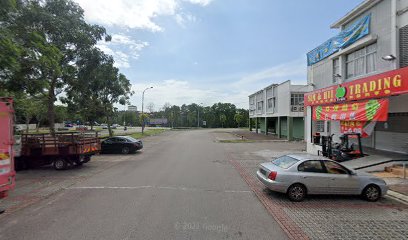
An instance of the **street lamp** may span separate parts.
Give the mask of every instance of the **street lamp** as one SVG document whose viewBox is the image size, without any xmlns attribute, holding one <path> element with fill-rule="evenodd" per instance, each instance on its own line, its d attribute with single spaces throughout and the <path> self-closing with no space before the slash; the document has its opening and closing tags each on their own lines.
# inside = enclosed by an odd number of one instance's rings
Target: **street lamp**
<svg viewBox="0 0 408 240">
<path fill-rule="evenodd" d="M 197 126 L 199 129 L 200 125 L 199 122 L 200 124 L 199 115 L 199 111 L 200 113 L 199 108 L 203 103 L 199 103 L 201 104 L 198 104 L 197 111 L 198 116 L 197 121 Z"/>
<path fill-rule="evenodd" d="M 144 95 L 146 90 L 154 88 L 152 86 L 147 88 L 143 91 L 142 96 L 142 116 L 143 120 L 142 125 L 142 135 L 144 131 L 145 121 L 143 114 L 144 114 Z"/>
</svg>

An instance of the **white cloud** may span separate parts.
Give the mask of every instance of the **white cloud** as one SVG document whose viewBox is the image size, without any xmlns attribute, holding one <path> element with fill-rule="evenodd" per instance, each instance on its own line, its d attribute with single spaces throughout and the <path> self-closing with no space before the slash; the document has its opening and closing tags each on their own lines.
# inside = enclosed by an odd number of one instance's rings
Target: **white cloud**
<svg viewBox="0 0 408 240">
<path fill-rule="evenodd" d="M 154 21 L 156 17 L 163 16 L 175 16 L 180 10 L 182 0 L 114 0 L 116 1 L 108 0 L 75 0 L 85 11 L 85 16 L 87 20 L 101 24 L 111 26 L 113 25 L 127 28 L 144 29 L 155 32 L 159 31 L 163 31 L 163 28 Z M 186 0 L 188 2 L 202 6 L 207 6 L 212 0 Z"/>
<path fill-rule="evenodd" d="M 206 6 L 212 2 L 212 0 L 184 0 L 186 1 L 194 4 L 198 4 L 204 6 Z"/>
<path fill-rule="evenodd" d="M 148 42 L 138 41 L 133 40 L 128 36 L 120 34 L 113 34 L 111 42 L 100 41 L 97 46 L 103 51 L 107 54 L 112 55 L 115 61 L 115 66 L 117 67 L 130 68 L 130 58 L 137 59 L 140 57 L 140 53 L 144 47 L 149 46 Z"/>
<path fill-rule="evenodd" d="M 148 91 L 145 96 L 145 103 L 153 102 L 157 108 L 162 107 L 167 102 L 176 105 L 195 103 L 202 103 L 206 106 L 212 105 L 218 102 L 226 102 L 235 104 L 238 108 L 248 108 L 248 96 L 256 91 L 273 83 L 280 83 L 288 80 L 292 80 L 292 84 L 306 84 L 306 62 L 303 57 L 296 60 L 270 67 L 254 73 L 239 75 L 235 73 L 230 75 L 222 76 L 208 80 L 211 84 L 202 85 L 201 87 L 192 82 L 172 79 L 150 84 L 139 83 L 132 85 L 132 90 L 136 93 L 132 98 L 132 104 L 137 104 L 140 110 L 141 104 L 141 94 L 144 89 L 153 85 L 154 88 Z M 234 79 L 240 79 L 234 83 Z"/>
<path fill-rule="evenodd" d="M 179 13 L 175 15 L 175 19 L 178 25 L 184 28 L 185 28 L 187 23 L 192 22 L 196 22 L 197 19 L 196 18 L 194 15 L 187 13 Z"/>
<path fill-rule="evenodd" d="M 255 72 L 242 77 L 235 85 L 247 85 L 251 84 L 262 83 L 268 81 L 272 83 L 278 83 L 282 82 L 286 80 L 292 80 L 296 82 L 306 82 L 306 71 L 307 73 L 306 61 L 304 57 L 292 61 L 273 66 L 272 67 Z"/>
<path fill-rule="evenodd" d="M 141 106 L 142 91 L 148 87 L 153 86 L 153 88 L 145 92 L 145 105 L 150 102 L 154 103 L 157 109 L 162 107 L 167 101 L 173 105 L 178 105 L 194 103 L 203 103 L 204 106 L 209 106 L 219 102 L 228 102 L 233 103 L 240 107 L 247 107 L 247 97 L 250 93 L 231 93 L 217 87 L 211 88 L 201 88 L 193 86 L 190 82 L 186 81 L 170 79 L 161 82 L 150 84 L 141 83 L 132 85 L 132 89 L 135 93 L 131 99 L 131 103 L 137 105 L 140 110 Z"/>
</svg>

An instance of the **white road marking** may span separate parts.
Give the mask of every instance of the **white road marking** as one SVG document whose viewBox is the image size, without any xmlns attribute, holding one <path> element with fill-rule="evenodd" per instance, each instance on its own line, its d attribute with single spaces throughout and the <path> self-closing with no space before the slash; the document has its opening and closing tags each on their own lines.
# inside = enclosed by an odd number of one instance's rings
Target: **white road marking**
<svg viewBox="0 0 408 240">
<path fill-rule="evenodd" d="M 129 190 L 138 189 L 161 189 L 171 190 L 192 191 L 197 191 L 212 192 L 233 193 L 252 193 L 252 191 L 248 190 L 223 190 L 207 189 L 191 188 L 176 186 L 152 186 L 149 185 L 145 186 L 94 186 L 74 187 L 69 187 L 65 189 L 72 189 L 70 190 L 77 189 L 125 189 Z"/>
</svg>

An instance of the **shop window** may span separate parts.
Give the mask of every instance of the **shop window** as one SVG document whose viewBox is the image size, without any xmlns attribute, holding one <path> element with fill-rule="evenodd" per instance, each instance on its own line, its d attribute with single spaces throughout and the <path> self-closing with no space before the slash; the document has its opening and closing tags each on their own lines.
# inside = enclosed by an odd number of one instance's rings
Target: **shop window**
<svg viewBox="0 0 408 240">
<path fill-rule="evenodd" d="M 291 105 L 302 105 L 303 107 L 304 98 L 304 94 L 302 93 L 292 93 L 291 96 Z"/>
<path fill-rule="evenodd" d="M 346 56 L 346 77 L 347 79 L 356 77 L 371 73 L 376 71 L 376 64 L 377 48 L 377 44 L 375 43 L 351 53 Z"/>
<path fill-rule="evenodd" d="M 263 101 L 261 101 L 257 103 L 257 106 L 258 112 L 262 112 L 263 110 Z"/>
<path fill-rule="evenodd" d="M 321 132 L 319 133 L 325 132 L 325 127 L 324 129 L 325 121 L 315 121 L 315 126 L 316 132 Z"/>
<path fill-rule="evenodd" d="M 337 83 L 338 77 L 336 76 L 341 75 L 340 72 L 340 63 L 339 58 L 337 58 L 333 60 L 333 83 Z"/>
<path fill-rule="evenodd" d="M 292 93 L 291 96 L 291 111 L 294 112 L 300 112 L 304 111 L 303 105 L 304 103 L 304 94 L 302 93 Z"/>
<path fill-rule="evenodd" d="M 269 98 L 267 104 L 268 104 L 267 108 L 268 106 L 268 109 L 274 111 L 275 105 L 275 97 L 271 98 Z"/>
</svg>

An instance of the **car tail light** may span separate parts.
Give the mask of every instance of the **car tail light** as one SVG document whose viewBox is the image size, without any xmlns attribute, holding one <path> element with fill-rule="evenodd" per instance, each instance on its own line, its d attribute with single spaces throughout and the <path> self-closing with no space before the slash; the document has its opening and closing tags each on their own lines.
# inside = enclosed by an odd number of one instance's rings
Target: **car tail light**
<svg viewBox="0 0 408 240">
<path fill-rule="evenodd" d="M 271 180 L 275 180 L 277 175 L 277 172 L 275 171 L 274 171 L 270 172 L 270 174 L 268 176 L 269 179 Z"/>
</svg>

